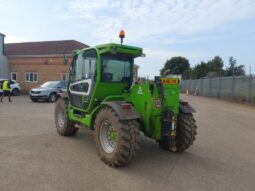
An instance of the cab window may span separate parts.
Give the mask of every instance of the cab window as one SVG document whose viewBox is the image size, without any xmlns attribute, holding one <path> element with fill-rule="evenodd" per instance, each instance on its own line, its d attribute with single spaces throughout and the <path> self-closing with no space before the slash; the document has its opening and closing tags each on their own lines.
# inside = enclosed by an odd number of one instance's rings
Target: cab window
<svg viewBox="0 0 255 191">
<path fill-rule="evenodd" d="M 72 65 L 70 68 L 70 80 L 73 81 L 78 81 L 86 79 L 95 79 L 96 69 L 97 59 L 97 55 L 95 50 L 89 50 L 79 53 L 74 59 Z"/>
<path fill-rule="evenodd" d="M 102 57 L 102 74 L 101 78 L 103 82 L 130 82 L 131 76 L 131 69 L 132 59 L 123 57 L 124 56 L 117 57 L 119 56 L 110 56 L 105 55 L 103 56 Z"/>
</svg>

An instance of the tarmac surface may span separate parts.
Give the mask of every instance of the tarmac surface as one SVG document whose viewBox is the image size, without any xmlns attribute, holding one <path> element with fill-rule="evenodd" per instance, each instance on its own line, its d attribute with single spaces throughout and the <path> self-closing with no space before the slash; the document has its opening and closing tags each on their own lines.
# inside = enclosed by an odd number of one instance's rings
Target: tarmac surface
<svg viewBox="0 0 255 191">
<path fill-rule="evenodd" d="M 62 137 L 57 134 L 54 124 L 54 103 L 32 103 L 27 96 L 13 97 L 13 103 L 7 103 L 7 98 L 0 105 L 0 191 L 7 191 L 11 190 L 26 191 L 34 190 L 39 191 L 62 191 L 101 190 L 105 191 L 114 190 L 134 191 L 138 190 L 149 191 L 153 190 L 168 191 L 217 191 L 221 190 L 242 191 L 250 191 L 255 189 L 255 107 L 247 105 L 228 102 L 209 98 L 190 96 L 181 96 L 192 104 L 197 112 L 195 116 L 198 127 L 197 139 L 189 150 L 181 154 L 170 153 L 159 148 L 156 142 L 143 136 L 141 149 L 138 155 L 129 166 L 122 168 L 111 168 L 104 164 L 98 157 L 94 141 L 93 131 L 81 128 L 75 137 Z"/>
</svg>

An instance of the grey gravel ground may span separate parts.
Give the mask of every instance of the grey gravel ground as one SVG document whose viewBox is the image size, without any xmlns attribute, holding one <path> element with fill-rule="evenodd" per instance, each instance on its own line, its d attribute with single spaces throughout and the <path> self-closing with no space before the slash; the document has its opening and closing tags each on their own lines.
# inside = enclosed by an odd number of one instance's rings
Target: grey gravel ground
<svg viewBox="0 0 255 191">
<path fill-rule="evenodd" d="M 198 127 L 198 136 L 193 146 L 183 154 L 177 154 L 169 153 L 160 149 L 155 141 L 142 137 L 141 151 L 135 160 L 128 167 L 115 169 L 107 166 L 99 159 L 94 143 L 93 132 L 85 129 L 78 132 L 76 136 L 69 138 L 59 136 L 55 131 L 53 116 L 54 104 L 48 103 L 33 103 L 25 96 L 13 97 L 14 103 L 0 103 L 0 191 L 7 191 L 11 190 L 26 191 L 33 190 L 37 191 L 46 190 L 52 191 L 109 190 L 125 190 L 129 191 L 144 190 L 148 191 L 152 190 L 197 191 L 228 190 L 235 191 L 250 191 L 255 189 L 255 107 L 200 97 L 188 96 L 183 96 L 186 100 L 190 101 L 197 111 L 196 116 Z"/>
</svg>

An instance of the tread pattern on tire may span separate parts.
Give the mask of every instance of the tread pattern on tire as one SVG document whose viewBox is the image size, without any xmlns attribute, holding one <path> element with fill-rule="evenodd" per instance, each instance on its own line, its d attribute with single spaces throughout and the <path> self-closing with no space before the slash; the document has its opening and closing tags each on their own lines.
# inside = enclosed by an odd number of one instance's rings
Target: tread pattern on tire
<svg viewBox="0 0 255 191">
<path fill-rule="evenodd" d="M 180 113 L 178 116 L 177 127 L 176 146 L 177 150 L 173 151 L 168 139 L 164 139 L 159 143 L 162 148 L 168 150 L 172 152 L 182 152 L 190 147 L 193 143 L 197 134 L 197 128 L 195 120 L 192 114 L 188 114 Z"/>
<path fill-rule="evenodd" d="M 180 113 L 178 117 L 177 128 L 176 146 L 178 151 L 181 152 L 187 149 L 192 145 L 195 140 L 195 136 L 197 135 L 197 128 L 195 120 L 192 114 L 186 114 Z"/>
<path fill-rule="evenodd" d="M 74 125 L 70 120 L 69 122 L 68 115 L 68 101 L 60 98 L 56 103 L 55 108 L 55 123 L 57 131 L 60 135 L 65 136 L 71 136 L 75 134 L 78 130 L 78 128 L 74 127 Z M 60 127 L 58 124 L 58 111 L 61 110 L 59 109 L 64 110 L 65 119 L 63 127 Z"/>
<path fill-rule="evenodd" d="M 139 124 L 136 120 L 120 121 L 117 115 L 113 109 L 106 107 L 101 110 L 98 114 L 96 118 L 94 126 L 95 128 L 95 139 L 100 158 L 103 161 L 110 166 L 119 167 L 127 165 L 133 159 L 140 147 L 140 139 Z M 118 138 L 117 144 L 114 152 L 110 154 L 109 154 L 104 151 L 101 145 L 100 140 L 99 134 L 101 123 L 107 119 L 109 120 L 116 125 L 116 129 Z"/>
</svg>

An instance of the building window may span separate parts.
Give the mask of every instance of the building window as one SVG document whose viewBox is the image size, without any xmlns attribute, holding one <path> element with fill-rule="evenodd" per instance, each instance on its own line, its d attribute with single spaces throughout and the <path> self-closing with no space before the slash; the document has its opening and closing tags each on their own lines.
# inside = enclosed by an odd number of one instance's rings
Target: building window
<svg viewBox="0 0 255 191">
<path fill-rule="evenodd" d="M 25 81 L 28 82 L 38 82 L 38 73 L 32 72 L 26 72 L 25 75 Z"/>
<path fill-rule="evenodd" d="M 17 72 L 11 72 L 11 80 L 13 80 L 17 81 Z"/>
<path fill-rule="evenodd" d="M 61 81 L 67 81 L 67 73 L 62 73 L 61 76 Z"/>
</svg>

